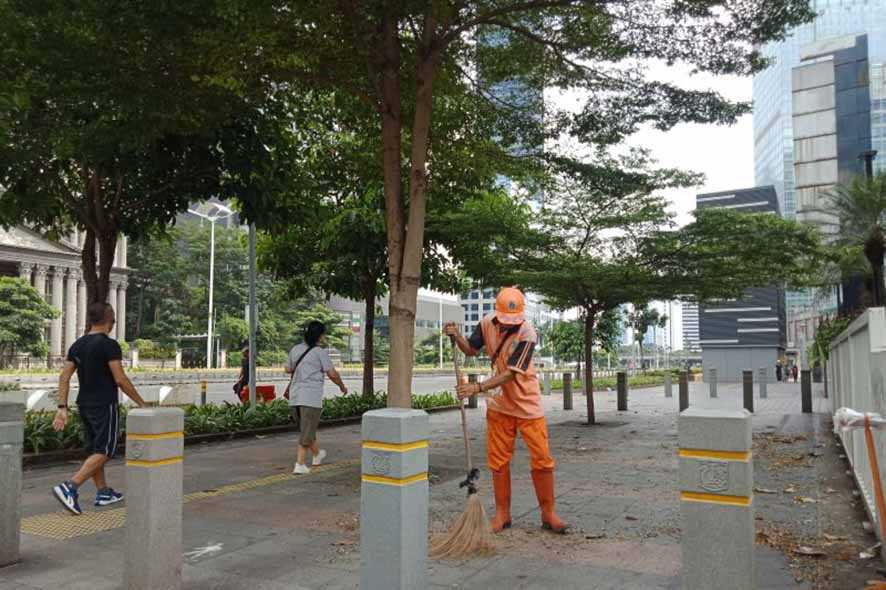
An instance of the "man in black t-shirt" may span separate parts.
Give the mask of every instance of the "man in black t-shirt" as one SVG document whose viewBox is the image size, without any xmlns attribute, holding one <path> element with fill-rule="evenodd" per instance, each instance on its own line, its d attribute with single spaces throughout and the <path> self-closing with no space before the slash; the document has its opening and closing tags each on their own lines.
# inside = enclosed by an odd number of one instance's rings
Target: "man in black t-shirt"
<svg viewBox="0 0 886 590">
<path fill-rule="evenodd" d="M 113 308 L 108 303 L 92 303 L 87 310 L 87 334 L 71 344 L 59 381 L 59 406 L 52 426 L 58 431 L 63 429 L 68 419 L 68 397 L 71 377 L 77 372 L 79 388 L 77 404 L 86 446 L 89 456 L 72 478 L 54 487 L 53 494 L 67 510 L 75 514 L 81 514 L 78 488 L 92 477 L 97 490 L 94 506 L 106 506 L 121 501 L 124 496 L 108 486 L 105 477 L 104 465 L 115 455 L 119 433 L 118 387 L 140 407 L 145 403 L 123 371 L 120 345 L 108 336 L 116 321 Z"/>
</svg>

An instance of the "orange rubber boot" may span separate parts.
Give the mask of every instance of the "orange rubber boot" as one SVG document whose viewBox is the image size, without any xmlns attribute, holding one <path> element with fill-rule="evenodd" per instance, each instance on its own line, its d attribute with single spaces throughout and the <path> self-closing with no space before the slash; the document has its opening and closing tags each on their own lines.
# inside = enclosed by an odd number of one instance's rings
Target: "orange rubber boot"
<svg viewBox="0 0 886 590">
<path fill-rule="evenodd" d="M 542 523 L 543 528 L 558 534 L 564 534 L 568 531 L 569 525 L 563 522 L 555 513 L 554 478 L 554 474 L 553 470 L 533 470 L 532 475 L 537 497 L 541 511 Z"/>
<path fill-rule="evenodd" d="M 491 521 L 492 530 L 496 533 L 502 532 L 505 529 L 510 528 L 512 524 L 510 511 L 511 503 L 511 481 L 509 465 L 505 465 L 500 471 L 491 470 L 493 482 L 495 501 L 495 515 Z"/>
</svg>

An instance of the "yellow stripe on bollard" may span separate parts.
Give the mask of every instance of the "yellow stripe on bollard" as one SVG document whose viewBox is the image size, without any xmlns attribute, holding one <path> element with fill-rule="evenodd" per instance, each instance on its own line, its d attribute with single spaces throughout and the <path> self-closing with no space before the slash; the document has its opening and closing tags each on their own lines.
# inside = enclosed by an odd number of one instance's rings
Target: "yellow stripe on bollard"
<svg viewBox="0 0 886 590">
<path fill-rule="evenodd" d="M 750 506 L 753 500 L 749 497 L 712 494 L 707 493 L 689 492 L 681 492 L 681 500 L 685 501 L 732 505 L 739 506 Z"/>
<path fill-rule="evenodd" d="M 152 461 L 148 460 L 126 460 L 126 466 L 145 467 L 151 468 L 180 463 L 184 460 L 182 456 Z"/>
<path fill-rule="evenodd" d="M 406 443 L 389 443 L 374 441 L 363 441 L 363 448 L 378 450 L 383 450 L 402 453 L 418 449 L 428 448 L 428 441 L 425 440 Z"/>
<path fill-rule="evenodd" d="M 125 436 L 127 440 L 158 440 L 184 438 L 183 432 L 169 432 L 167 433 L 148 434 L 144 433 L 129 433 Z"/>
<path fill-rule="evenodd" d="M 753 454 L 749 451 L 719 451 L 695 449 L 679 449 L 679 457 L 688 458 L 694 458 L 715 459 L 727 461 L 737 461 L 748 462 L 751 458 Z"/>
<path fill-rule="evenodd" d="M 374 475 L 362 475 L 362 480 L 363 482 L 394 486 L 405 486 L 414 483 L 428 480 L 428 473 L 424 472 L 416 475 L 401 479 L 397 478 Z"/>
</svg>

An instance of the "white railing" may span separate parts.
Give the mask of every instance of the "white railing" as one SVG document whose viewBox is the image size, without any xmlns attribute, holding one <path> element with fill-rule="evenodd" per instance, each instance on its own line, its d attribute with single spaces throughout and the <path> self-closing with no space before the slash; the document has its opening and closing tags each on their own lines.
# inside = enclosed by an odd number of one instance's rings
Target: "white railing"
<svg viewBox="0 0 886 590">
<path fill-rule="evenodd" d="M 873 412 L 886 416 L 886 307 L 869 308 L 831 342 L 827 371 L 828 388 L 835 408 L 846 407 L 861 412 Z M 841 439 L 863 497 L 870 520 L 879 537 L 880 533 L 877 518 L 871 470 L 865 443 L 863 429 L 853 429 L 840 432 Z M 886 433 L 874 430 L 874 439 L 880 470 L 880 480 L 886 484 L 884 469 L 886 465 Z"/>
</svg>

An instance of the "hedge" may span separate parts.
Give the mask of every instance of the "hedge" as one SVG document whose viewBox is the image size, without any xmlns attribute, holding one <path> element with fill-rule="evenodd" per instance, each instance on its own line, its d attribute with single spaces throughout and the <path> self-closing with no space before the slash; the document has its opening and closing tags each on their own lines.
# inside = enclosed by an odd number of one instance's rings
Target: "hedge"
<svg viewBox="0 0 886 590">
<path fill-rule="evenodd" d="M 242 431 L 289 424 L 290 420 L 288 401 L 280 399 L 268 404 L 260 404 L 252 408 L 247 406 L 230 404 L 199 406 L 192 405 L 184 406 L 185 415 L 184 426 L 185 436 Z M 51 411 L 27 411 L 25 417 L 24 452 L 37 453 L 54 450 L 79 448 L 81 444 L 81 424 L 75 410 L 70 410 L 68 423 L 61 432 L 56 432 L 51 425 L 55 414 Z M 387 395 L 379 392 L 367 398 L 360 394 L 353 394 L 323 399 L 322 421 L 360 416 L 367 411 L 386 407 Z M 425 409 L 455 405 L 458 400 L 449 392 L 441 392 L 433 394 L 413 394 L 413 408 Z M 126 407 L 120 406 L 124 418 L 121 428 L 121 440 L 125 435 L 125 419 Z"/>
<path fill-rule="evenodd" d="M 628 377 L 628 387 L 631 388 L 652 386 L 659 385 L 664 383 L 664 371 L 653 371 L 643 374 L 632 375 Z M 613 376 L 594 377 L 594 391 L 600 391 L 605 390 L 610 388 L 615 389 L 617 385 L 617 378 Z M 558 379 L 552 381 L 552 390 L 562 390 L 563 386 L 562 380 Z M 572 383 L 573 390 L 581 390 L 583 381 L 574 379 Z"/>
</svg>

